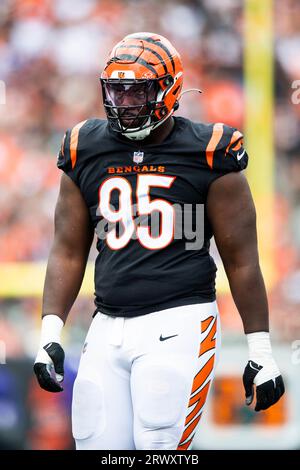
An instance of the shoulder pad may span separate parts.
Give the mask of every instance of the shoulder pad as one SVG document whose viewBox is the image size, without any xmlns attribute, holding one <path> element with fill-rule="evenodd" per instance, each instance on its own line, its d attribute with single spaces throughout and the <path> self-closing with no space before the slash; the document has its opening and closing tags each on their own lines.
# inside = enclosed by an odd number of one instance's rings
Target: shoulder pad
<svg viewBox="0 0 300 470">
<path fill-rule="evenodd" d="M 243 134 L 238 130 L 222 123 L 214 123 L 212 127 L 210 138 L 205 149 L 206 161 L 210 168 L 219 172 L 223 172 L 240 171 L 246 168 L 248 163 L 248 156 L 243 146 Z"/>
</svg>

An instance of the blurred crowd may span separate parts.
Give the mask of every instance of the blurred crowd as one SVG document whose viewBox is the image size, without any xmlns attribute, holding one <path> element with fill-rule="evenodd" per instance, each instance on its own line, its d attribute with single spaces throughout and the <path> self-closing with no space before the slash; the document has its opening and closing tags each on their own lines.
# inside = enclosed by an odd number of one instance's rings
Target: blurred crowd
<svg viewBox="0 0 300 470">
<path fill-rule="evenodd" d="M 0 0 L 0 252 L 0 263 L 47 260 L 53 233 L 53 212 L 58 192 L 60 173 L 56 166 L 56 156 L 65 130 L 90 117 L 104 117 L 98 79 L 107 56 L 113 45 L 127 34 L 137 31 L 152 31 L 166 36 L 181 53 L 184 66 L 184 88 L 196 87 L 206 91 L 200 96 L 190 93 L 183 97 L 178 113 L 195 120 L 210 122 L 223 122 L 243 130 L 244 103 L 243 98 L 243 0 Z M 300 0 L 274 0 L 275 102 L 274 127 L 276 150 L 276 200 L 278 233 L 276 261 L 281 274 L 280 286 L 270 293 L 273 323 L 280 332 L 281 339 L 290 339 L 300 328 L 298 315 L 300 301 L 300 106 L 292 103 L 292 83 L 300 77 Z M 40 310 L 40 299 L 5 299 L 0 302 L 0 336 L 9 346 L 9 357 L 32 356 L 33 344 L 29 333 L 20 344 L 21 330 L 35 331 L 34 324 Z M 82 310 L 92 312 L 92 299 L 81 299 L 75 308 L 75 319 L 72 334 L 81 339 L 80 325 L 85 326 L 91 319 L 79 320 Z M 219 301 L 224 312 L 225 326 L 241 330 L 241 325 L 232 319 L 232 301 L 226 296 Z M 29 446 L 41 448 L 37 436 L 37 443 L 30 442 Z"/>
<path fill-rule="evenodd" d="M 177 47 L 182 55 L 185 71 L 185 87 L 193 86 L 205 89 L 201 102 L 194 94 L 185 96 L 181 108 L 183 114 L 194 119 L 210 121 L 224 120 L 237 127 L 242 127 L 243 112 L 242 91 L 242 44 L 240 40 L 242 24 L 241 1 L 222 1 L 222 7 L 215 1 L 187 2 L 149 0 L 145 1 L 69 0 L 2 0 L 0 6 L 0 77 L 6 85 L 6 104 L 1 106 L 0 175 L 1 198 L 0 227 L 0 261 L 40 260 L 46 258 L 52 233 L 52 215 L 57 192 L 59 175 L 55 165 L 55 156 L 65 129 L 88 117 L 103 116 L 98 78 L 110 50 L 123 36 L 134 31 L 147 30 L 158 32 L 168 37 Z"/>
<path fill-rule="evenodd" d="M 182 55 L 185 70 L 184 87 L 201 87 L 205 92 L 201 97 L 191 94 L 184 95 L 179 112 L 195 120 L 224 121 L 236 127 L 243 128 L 243 43 L 241 39 L 243 30 L 243 0 L 166 1 L 146 0 L 0 0 L 0 78 L 6 87 L 6 103 L 0 106 L 0 193 L 1 199 L 0 222 L 0 261 L 41 260 L 47 258 L 52 232 L 52 215 L 58 188 L 59 174 L 55 165 L 55 157 L 65 130 L 86 117 L 103 116 L 98 78 L 110 48 L 126 34 L 139 30 L 151 30 L 163 34 L 173 42 Z M 300 77 L 300 63 L 298 59 L 300 51 L 300 10 L 298 0 L 274 1 L 275 9 L 276 111 L 275 118 L 278 191 L 293 209 L 287 218 L 298 253 L 300 249 L 300 192 L 299 163 L 300 139 L 299 125 L 300 107 L 291 103 L 292 82 Z"/>
</svg>

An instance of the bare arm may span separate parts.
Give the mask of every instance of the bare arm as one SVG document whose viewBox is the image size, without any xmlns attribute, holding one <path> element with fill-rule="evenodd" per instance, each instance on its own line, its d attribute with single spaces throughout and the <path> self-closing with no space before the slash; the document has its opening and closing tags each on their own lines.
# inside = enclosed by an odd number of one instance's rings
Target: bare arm
<svg viewBox="0 0 300 470">
<path fill-rule="evenodd" d="M 246 179 L 242 173 L 229 173 L 213 182 L 209 190 L 207 205 L 208 216 L 212 226 L 215 239 L 229 282 L 232 295 L 242 320 L 245 333 L 250 333 L 262 331 L 269 331 L 268 314 L 268 305 L 265 287 L 259 264 L 259 259 L 257 245 L 256 222 L 256 214 L 249 186 Z"/>
<path fill-rule="evenodd" d="M 60 191 L 55 212 L 55 231 L 54 240 L 48 262 L 43 297 L 43 316 L 50 314 L 58 315 L 64 322 L 79 292 L 83 278 L 90 248 L 93 238 L 93 228 L 89 216 L 88 209 L 78 187 L 75 184 L 69 177 L 63 174 L 61 180 Z"/>
</svg>

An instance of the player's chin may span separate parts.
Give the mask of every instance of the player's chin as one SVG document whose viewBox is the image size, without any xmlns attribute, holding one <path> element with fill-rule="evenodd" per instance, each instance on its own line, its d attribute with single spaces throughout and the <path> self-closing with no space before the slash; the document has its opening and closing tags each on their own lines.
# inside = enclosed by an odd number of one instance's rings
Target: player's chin
<svg viewBox="0 0 300 470">
<path fill-rule="evenodd" d="M 121 117 L 120 121 L 123 127 L 127 129 L 134 129 L 138 128 L 144 124 L 146 120 L 145 118 L 139 118 L 136 116 Z"/>
<path fill-rule="evenodd" d="M 138 127 L 138 123 L 136 118 L 123 118 L 119 121 L 121 121 L 122 126 L 128 129 L 133 129 L 137 127 Z"/>
</svg>

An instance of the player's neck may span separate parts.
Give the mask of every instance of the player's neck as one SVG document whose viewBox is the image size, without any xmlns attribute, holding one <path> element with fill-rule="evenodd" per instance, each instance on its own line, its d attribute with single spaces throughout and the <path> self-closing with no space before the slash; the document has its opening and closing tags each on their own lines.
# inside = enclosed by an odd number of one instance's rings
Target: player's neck
<svg viewBox="0 0 300 470">
<path fill-rule="evenodd" d="M 142 144 L 143 146 L 150 145 L 158 145 L 164 142 L 164 141 L 170 134 L 173 130 L 175 125 L 175 120 L 171 115 L 167 120 L 151 132 L 149 136 L 142 140 L 132 140 L 131 142 L 140 147 Z M 119 134 L 119 138 L 126 142 L 129 142 L 129 139 L 123 135 Z"/>
<path fill-rule="evenodd" d="M 174 127 L 175 123 L 175 119 L 171 116 L 163 123 L 151 132 L 149 136 L 141 141 L 142 143 L 146 145 L 161 144 L 168 136 L 172 131 Z"/>
</svg>

